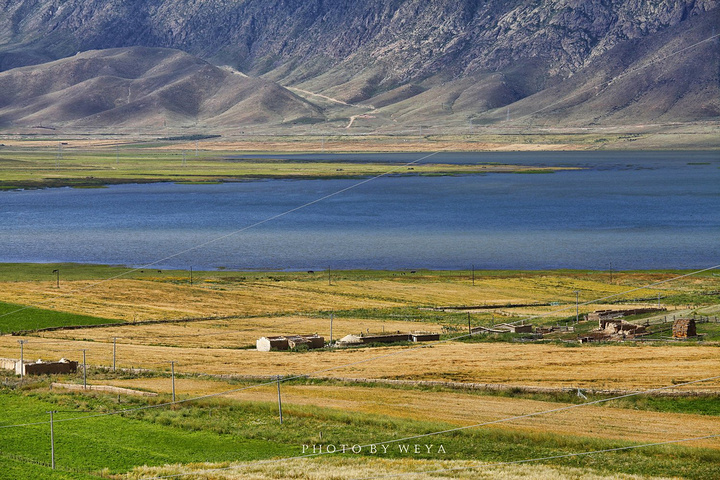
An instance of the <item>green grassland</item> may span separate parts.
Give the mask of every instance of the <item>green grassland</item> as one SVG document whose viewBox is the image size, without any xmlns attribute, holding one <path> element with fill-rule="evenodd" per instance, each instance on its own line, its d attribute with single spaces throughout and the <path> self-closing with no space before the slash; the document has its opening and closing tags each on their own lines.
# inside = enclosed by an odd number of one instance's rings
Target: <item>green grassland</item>
<svg viewBox="0 0 720 480">
<path fill-rule="evenodd" d="M 28 462 L 50 462 L 49 410 L 55 411 L 55 447 L 56 463 L 60 469 L 85 472 L 86 476 L 124 473 L 136 466 L 199 462 L 247 461 L 302 455 L 302 445 L 329 444 L 367 445 L 407 438 L 452 428 L 451 424 L 429 421 L 422 422 L 381 415 L 371 415 L 310 406 L 289 405 L 284 408 L 284 424 L 278 422 L 276 404 L 264 402 L 240 402 L 227 399 L 214 399 L 133 411 L 120 415 L 92 416 L 93 414 L 153 405 L 142 399 L 124 397 L 119 405 L 115 396 L 103 395 L 57 394 L 38 386 L 30 390 L 0 389 L 0 409 L 7 413 L 1 425 L 42 422 L 47 423 L 14 428 L 0 428 L 0 462 L 16 473 L 15 478 L 68 478 L 61 473 L 54 477 L 49 477 L 49 469 Z M 403 441 L 399 443 L 443 445 L 444 452 L 421 453 L 413 458 L 473 459 L 479 461 L 510 461 L 629 446 L 634 443 L 483 427 Z M 609 474 L 622 472 L 643 475 L 661 475 L 697 479 L 716 478 L 720 473 L 720 451 L 686 446 L 668 445 L 587 456 L 543 461 L 552 465 L 574 466 Z M 389 458 L 404 456 L 397 448 L 390 448 L 384 455 Z M 152 400 L 156 404 L 168 398 Z M 360 455 L 371 455 L 367 449 Z"/>
<path fill-rule="evenodd" d="M 0 334 L 28 330 L 33 330 L 51 327 L 82 325 L 91 325 L 115 323 L 119 323 L 119 320 L 108 319 L 84 315 L 80 315 L 46 309 L 31 307 L 8 303 L 0 302 Z"/>
</svg>

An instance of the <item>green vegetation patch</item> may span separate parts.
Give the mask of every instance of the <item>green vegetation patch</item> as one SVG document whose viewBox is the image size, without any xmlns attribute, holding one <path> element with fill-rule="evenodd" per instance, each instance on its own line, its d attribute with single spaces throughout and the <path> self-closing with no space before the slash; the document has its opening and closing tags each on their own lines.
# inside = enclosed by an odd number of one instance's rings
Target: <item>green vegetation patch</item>
<svg viewBox="0 0 720 480">
<path fill-rule="evenodd" d="M 68 421 L 68 418 L 86 415 L 79 411 L 88 410 L 98 412 L 125 408 L 129 405 L 117 405 L 114 397 L 104 396 L 59 395 L 34 393 L 21 394 L 7 391 L 0 393 L 0 409 L 8 413 L 1 424 L 15 424 L 29 418 L 33 422 L 48 422 L 40 425 L 0 429 L 0 451 L 6 455 L 17 455 L 39 462 L 50 462 L 49 411 L 55 409 L 55 456 L 58 467 L 92 472 L 107 471 L 114 473 L 124 472 L 138 465 L 162 465 L 168 463 L 185 463 L 199 461 L 219 462 L 233 460 L 249 460 L 289 454 L 295 451 L 288 446 L 272 441 L 250 439 L 235 435 L 217 433 L 209 429 L 195 429 L 187 425 L 175 425 L 158 417 L 156 421 L 119 415 L 112 415 Z M 193 416 L 208 415 L 202 408 L 178 410 L 180 418 L 193 411 Z M 163 408 L 163 414 L 172 416 L 176 412 Z"/>
<path fill-rule="evenodd" d="M 88 472 L 122 473 L 136 466 L 204 462 L 245 461 L 302 455 L 303 445 L 351 445 L 365 446 L 384 443 L 389 446 L 387 452 L 373 454 L 365 447 L 359 455 L 394 458 L 469 459 L 488 462 L 518 461 L 635 446 L 639 443 L 569 435 L 480 427 L 438 435 L 432 433 L 456 427 L 449 424 L 303 405 L 287 404 L 284 409 L 284 424 L 279 424 L 275 402 L 241 402 L 221 398 L 133 411 L 120 415 L 97 416 L 68 421 L 71 417 L 84 416 L 125 408 L 131 409 L 167 401 L 166 396 L 155 399 L 124 398 L 119 405 L 116 396 L 48 393 L 40 390 L 22 392 L 0 389 L 0 410 L 7 412 L 2 425 L 49 421 L 48 410 L 56 410 L 55 437 L 57 466 Z M 571 466 L 606 473 L 625 473 L 641 475 L 672 476 L 694 479 L 718 478 L 720 474 L 720 451 L 683 445 L 668 445 L 544 460 L 546 464 Z M 49 423 L 24 427 L 0 429 L 0 443 L 4 455 L 16 455 L 36 461 L 49 461 Z M 14 463 L 19 478 L 28 478 L 40 468 L 28 463 L 27 472 Z M 419 454 L 404 452 L 400 445 L 414 449 L 415 444 L 422 446 Z"/>
<path fill-rule="evenodd" d="M 32 307 L 9 303 L 0 302 L 0 333 L 6 333 L 52 327 L 83 325 L 91 325 L 115 323 L 123 323 L 118 320 L 70 313 Z"/>
</svg>

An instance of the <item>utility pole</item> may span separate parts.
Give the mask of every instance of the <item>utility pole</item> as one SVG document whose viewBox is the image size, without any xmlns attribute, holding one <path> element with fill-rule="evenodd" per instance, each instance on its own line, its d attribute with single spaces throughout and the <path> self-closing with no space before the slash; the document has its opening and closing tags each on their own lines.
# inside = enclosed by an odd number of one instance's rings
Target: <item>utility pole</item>
<svg viewBox="0 0 720 480">
<path fill-rule="evenodd" d="M 576 323 L 579 323 L 579 291 L 575 291 L 576 297 Z"/>
<path fill-rule="evenodd" d="M 86 369 L 87 371 L 86 364 L 86 351 L 87 350 L 83 349 L 83 387 L 86 391 L 87 387 L 87 382 Z"/>
<path fill-rule="evenodd" d="M 20 368 L 21 382 L 24 378 L 24 344 L 28 342 L 28 340 L 18 340 L 21 349 L 20 362 Z"/>
<path fill-rule="evenodd" d="M 277 384 L 278 400 L 279 416 L 280 424 L 284 423 L 283 422 L 282 403 L 281 399 L 280 380 L 281 377 L 278 374 L 277 379 Z"/>
<path fill-rule="evenodd" d="M 174 362 L 175 361 L 171 362 L 171 368 L 172 388 L 172 398 L 173 404 L 176 400 L 175 387 L 175 379 L 174 366 Z"/>
<path fill-rule="evenodd" d="M 54 437 L 54 411 L 49 411 L 50 417 L 50 429 L 51 451 L 51 469 L 55 470 L 55 460 Z"/>
<path fill-rule="evenodd" d="M 113 371 L 116 371 L 116 343 L 117 337 L 113 337 Z"/>
<path fill-rule="evenodd" d="M 190 285 L 193 285 L 193 268 L 191 265 L 190 270 Z"/>
<path fill-rule="evenodd" d="M 470 336 L 472 335 L 471 322 L 470 315 L 469 311 L 467 315 L 468 321 L 468 331 Z"/>
<path fill-rule="evenodd" d="M 56 288 L 60 289 L 59 288 L 59 269 L 54 269 L 52 273 L 56 274 Z"/>
</svg>

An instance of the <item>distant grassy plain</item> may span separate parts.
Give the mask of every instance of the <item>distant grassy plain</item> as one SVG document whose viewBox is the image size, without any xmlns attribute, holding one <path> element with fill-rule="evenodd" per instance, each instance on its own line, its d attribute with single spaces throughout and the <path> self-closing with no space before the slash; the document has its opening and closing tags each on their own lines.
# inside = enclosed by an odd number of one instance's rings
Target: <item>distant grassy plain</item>
<svg viewBox="0 0 720 480">
<path fill-rule="evenodd" d="M 550 173 L 564 168 L 552 167 L 532 167 L 491 163 L 472 165 L 460 165 L 436 163 L 429 158 L 412 165 L 402 165 L 387 163 L 351 163 L 339 161 L 298 161 L 268 158 L 243 158 L 243 154 L 263 153 L 265 148 L 274 152 L 291 151 L 298 154 L 315 142 L 306 139 L 301 144 L 292 144 L 293 149 L 282 149 L 283 142 L 264 141 L 248 143 L 205 141 L 196 148 L 195 143 L 178 141 L 132 142 L 101 140 L 67 139 L 54 142 L 46 140 L 7 141 L 0 149 L 0 189 L 56 187 L 67 186 L 88 188 L 120 183 L 176 182 L 181 183 L 208 183 L 257 179 L 290 178 L 357 178 L 381 175 L 474 175 L 492 173 Z M 329 143 L 326 151 L 358 151 L 341 147 L 355 144 L 349 140 L 342 140 L 336 145 Z M 453 151 L 453 143 L 441 142 L 434 147 L 439 151 Z M 379 145 L 375 142 L 367 142 L 367 151 L 374 151 Z"/>
</svg>

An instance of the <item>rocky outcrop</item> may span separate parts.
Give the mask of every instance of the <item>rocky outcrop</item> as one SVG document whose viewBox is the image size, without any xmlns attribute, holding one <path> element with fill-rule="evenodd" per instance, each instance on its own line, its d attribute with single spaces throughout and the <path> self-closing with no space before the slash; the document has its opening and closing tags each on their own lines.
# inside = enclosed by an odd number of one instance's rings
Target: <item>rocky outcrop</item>
<svg viewBox="0 0 720 480">
<path fill-rule="evenodd" d="M 525 112 L 549 103 L 532 97 L 546 91 L 558 95 L 557 86 L 577 77 L 571 88 L 585 90 L 590 76 L 607 78 L 607 71 L 616 75 L 658 56 L 657 52 L 670 53 L 691 43 L 686 37 L 689 30 L 712 36 L 709 25 L 718 25 L 719 0 L 460 0 L 453 2 L 434 0 L 202 0 L 147 0 L 139 3 L 114 0 L 0 0 L 0 71 L 71 56 L 80 51 L 133 46 L 176 48 L 219 65 L 227 65 L 250 75 L 289 86 L 326 95 L 350 103 L 369 103 L 376 99 L 379 107 L 391 106 L 388 115 L 419 119 L 437 110 L 440 115 L 467 111 L 463 123 L 482 115 L 481 122 L 494 122 L 507 114 L 503 111 L 494 115 L 485 113 L 527 99 Z M 673 108 L 684 118 L 714 118 L 720 106 L 711 98 L 717 91 L 717 74 L 712 74 L 717 52 L 690 91 L 664 88 L 661 116 Z M 626 91 L 627 98 L 602 103 L 606 111 L 596 118 L 630 118 L 644 113 L 646 107 L 627 110 L 636 96 L 655 95 L 656 83 L 649 82 L 640 92 Z M 571 117 L 581 123 L 586 121 L 587 109 L 581 108 L 571 111 Z M 424 94 L 429 100 L 439 99 L 437 107 L 412 104 Z M 684 67 L 669 65 L 671 71 L 684 71 Z"/>
<path fill-rule="evenodd" d="M 27 60 L 65 56 L 79 50 L 141 45 L 175 48 L 228 64 L 251 73 L 265 73 L 292 62 L 298 66 L 299 60 L 325 69 L 341 65 L 350 70 L 364 68 L 369 60 L 386 66 L 381 83 L 403 83 L 440 72 L 454 75 L 507 69 L 518 62 L 532 63 L 551 75 L 567 76 L 620 42 L 646 36 L 718 7 L 718 0 L 666 0 L 659 2 L 635 0 L 535 0 L 509 1 L 369 0 L 348 1 L 304 0 L 250 0 L 241 2 L 176 0 L 133 2 L 114 0 L 3 0 L 0 18 L 0 41 L 8 47 L 34 47 L 35 55 Z"/>
</svg>

